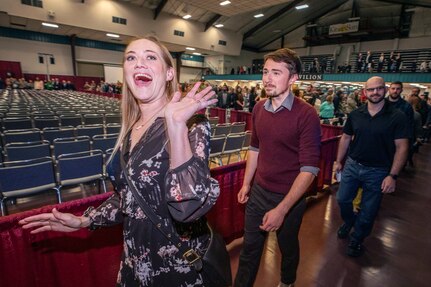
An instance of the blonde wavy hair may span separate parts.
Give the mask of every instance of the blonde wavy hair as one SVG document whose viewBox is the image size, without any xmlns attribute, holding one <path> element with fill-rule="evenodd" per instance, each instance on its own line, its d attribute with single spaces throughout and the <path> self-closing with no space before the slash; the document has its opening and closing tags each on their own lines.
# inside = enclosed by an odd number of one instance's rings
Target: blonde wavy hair
<svg viewBox="0 0 431 287">
<path fill-rule="evenodd" d="M 109 159 L 109 162 L 120 148 L 123 141 L 126 136 L 132 128 L 135 123 L 140 119 L 141 115 L 141 111 L 139 107 L 139 103 L 137 99 L 133 96 L 129 89 L 126 81 L 124 75 L 124 68 L 123 71 L 123 84 L 121 104 L 122 117 L 121 122 L 121 129 L 119 134 L 118 139 L 114 147 L 112 154 Z M 162 58 L 166 69 L 173 68 L 174 75 L 172 80 L 166 82 L 166 89 L 165 93 L 168 100 L 171 100 L 174 94 L 177 90 L 178 85 L 177 84 L 176 73 L 173 65 L 174 61 L 170 53 L 166 47 L 161 43 L 157 37 L 153 36 L 147 36 L 142 38 L 136 39 L 129 43 L 128 47 L 133 42 L 145 39 L 150 41 L 157 45 L 160 49 Z"/>
</svg>

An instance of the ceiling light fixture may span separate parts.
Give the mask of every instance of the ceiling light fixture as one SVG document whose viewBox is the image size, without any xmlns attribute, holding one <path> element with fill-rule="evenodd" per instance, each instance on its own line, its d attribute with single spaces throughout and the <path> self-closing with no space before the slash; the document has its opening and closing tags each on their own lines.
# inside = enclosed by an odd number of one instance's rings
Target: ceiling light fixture
<svg viewBox="0 0 431 287">
<path fill-rule="evenodd" d="M 56 24 L 42 22 L 42 25 L 47 27 L 58 28 L 60 27 Z"/>
<path fill-rule="evenodd" d="M 200 57 L 201 53 L 195 52 L 194 52 L 191 54 L 195 55 L 199 55 Z"/>
<path fill-rule="evenodd" d="M 188 19 L 192 17 L 190 14 L 187 14 L 182 17 L 184 19 Z"/>
<path fill-rule="evenodd" d="M 220 28 L 225 26 L 222 24 L 216 24 L 215 27 Z"/>
<path fill-rule="evenodd" d="M 259 18 L 264 16 L 264 14 L 260 13 L 253 16 L 256 18 Z"/>
<path fill-rule="evenodd" d="M 224 1 L 219 4 L 222 6 L 224 6 L 230 4 L 232 3 L 229 1 Z"/>
<path fill-rule="evenodd" d="M 196 50 L 195 48 L 191 47 L 187 47 L 184 49 L 189 50 L 193 51 Z"/>
<path fill-rule="evenodd" d="M 116 34 L 108 33 L 106 33 L 106 36 L 114 38 L 119 38 L 120 36 Z"/>
<path fill-rule="evenodd" d="M 310 7 L 306 4 L 302 5 L 299 5 L 295 7 L 298 11 L 299 10 L 304 9 Z"/>
</svg>

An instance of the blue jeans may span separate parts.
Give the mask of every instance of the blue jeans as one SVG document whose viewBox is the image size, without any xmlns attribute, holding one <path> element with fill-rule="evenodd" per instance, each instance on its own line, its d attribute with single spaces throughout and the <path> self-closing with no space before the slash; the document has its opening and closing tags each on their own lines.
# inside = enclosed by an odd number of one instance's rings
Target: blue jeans
<svg viewBox="0 0 431 287">
<path fill-rule="evenodd" d="M 250 192 L 250 197 L 246 206 L 243 247 L 240 256 L 238 270 L 234 284 L 235 287 L 252 287 L 258 271 L 265 240 L 267 236 L 268 232 L 262 230 L 258 227 L 262 224 L 263 217 L 265 213 L 274 208 L 284 199 L 285 195 L 267 191 L 255 183 Z M 290 210 L 286 216 L 282 225 L 277 232 L 277 240 L 282 255 L 281 270 L 281 282 L 287 284 L 294 283 L 296 279 L 296 273 L 299 262 L 299 245 L 298 234 L 306 206 L 305 198 L 301 198 Z"/>
<path fill-rule="evenodd" d="M 389 171 L 387 168 L 374 167 L 364 166 L 350 158 L 348 158 L 345 163 L 339 188 L 336 197 L 340 208 L 341 216 L 347 226 L 353 227 L 354 231 L 351 235 L 351 239 L 360 243 L 370 234 L 382 200 L 382 194 L 381 185 L 384 178 L 388 175 Z M 358 214 L 354 214 L 352 201 L 356 196 L 360 186 L 363 190 L 362 198 L 360 206 L 361 208 Z"/>
</svg>

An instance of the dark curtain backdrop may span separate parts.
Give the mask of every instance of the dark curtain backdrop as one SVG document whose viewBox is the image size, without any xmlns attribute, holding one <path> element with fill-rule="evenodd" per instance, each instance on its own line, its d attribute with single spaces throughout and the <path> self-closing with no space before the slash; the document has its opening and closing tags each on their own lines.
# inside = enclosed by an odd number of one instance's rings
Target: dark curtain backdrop
<svg viewBox="0 0 431 287">
<path fill-rule="evenodd" d="M 0 78 L 4 79 L 7 78 L 7 73 L 9 73 L 15 78 L 22 78 L 22 73 L 21 66 L 20 62 L 6 61 L 0 61 Z"/>
</svg>

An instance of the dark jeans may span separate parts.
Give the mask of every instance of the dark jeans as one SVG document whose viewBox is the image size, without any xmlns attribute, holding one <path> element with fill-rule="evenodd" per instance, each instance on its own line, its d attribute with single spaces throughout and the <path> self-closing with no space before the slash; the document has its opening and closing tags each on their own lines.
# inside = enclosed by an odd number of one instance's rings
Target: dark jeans
<svg viewBox="0 0 431 287">
<path fill-rule="evenodd" d="M 341 216 L 346 225 L 353 227 L 354 231 L 351 236 L 352 240 L 356 241 L 360 243 L 370 234 L 381 203 L 382 195 L 381 185 L 383 180 L 388 174 L 389 170 L 386 168 L 364 166 L 350 158 L 348 158 L 343 169 L 341 182 L 336 197 L 340 208 Z M 361 208 L 358 214 L 354 214 L 352 202 L 356 196 L 360 185 L 363 189 L 363 192 L 360 206 Z"/>
<path fill-rule="evenodd" d="M 235 280 L 234 286 L 239 287 L 248 286 L 252 287 L 257 274 L 265 240 L 267 236 L 268 232 L 261 230 L 258 226 L 262 224 L 263 217 L 265 213 L 274 208 L 284 199 L 285 195 L 271 192 L 265 190 L 256 184 L 254 184 L 250 192 L 250 197 L 247 203 L 245 214 L 245 228 L 243 247 L 240 256 L 238 270 Z M 283 224 L 277 232 L 277 238 L 279 247 L 282 255 L 281 270 L 281 282 L 288 284 L 296 282 L 296 273 L 299 262 L 299 246 L 298 235 L 303 216 L 306 206 L 305 198 L 302 198 L 293 206 L 285 218 Z"/>
</svg>

